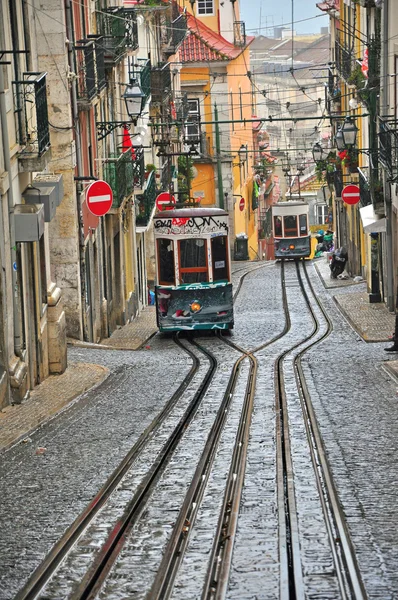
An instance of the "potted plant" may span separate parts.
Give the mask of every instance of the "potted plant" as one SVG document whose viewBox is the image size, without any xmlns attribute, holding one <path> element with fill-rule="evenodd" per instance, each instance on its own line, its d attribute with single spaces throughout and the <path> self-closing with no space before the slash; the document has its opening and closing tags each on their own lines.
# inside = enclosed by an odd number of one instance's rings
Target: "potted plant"
<svg viewBox="0 0 398 600">
<path fill-rule="evenodd" d="M 153 164 L 147 164 L 145 168 L 145 179 L 148 179 L 149 176 L 152 171 L 156 171 L 157 169 L 157 167 Z"/>
</svg>

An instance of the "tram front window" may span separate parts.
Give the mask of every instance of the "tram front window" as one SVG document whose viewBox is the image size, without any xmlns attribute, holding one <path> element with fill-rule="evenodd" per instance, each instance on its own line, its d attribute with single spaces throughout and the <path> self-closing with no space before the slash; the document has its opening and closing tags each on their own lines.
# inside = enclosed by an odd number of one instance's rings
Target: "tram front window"
<svg viewBox="0 0 398 600">
<path fill-rule="evenodd" d="M 299 216 L 300 235 L 302 236 L 306 236 L 308 233 L 307 219 L 307 215 L 305 214 Z"/>
<path fill-rule="evenodd" d="M 227 236 L 219 236 L 211 239 L 211 245 L 212 255 L 213 277 L 213 281 L 228 280 L 227 246 Z"/>
<path fill-rule="evenodd" d="M 298 235 L 297 224 L 297 216 L 295 215 L 286 215 L 288 216 L 284 216 L 284 233 L 285 237 L 297 237 Z"/>
<path fill-rule="evenodd" d="M 275 237 L 282 237 L 282 220 L 280 216 L 275 216 L 274 219 L 274 233 Z"/>
<path fill-rule="evenodd" d="M 207 243 L 205 239 L 195 238 L 193 239 L 185 239 L 179 241 L 180 276 L 180 283 L 185 284 L 204 282 L 208 282 L 207 251 Z"/>
<path fill-rule="evenodd" d="M 159 281 L 160 285 L 175 285 L 175 275 L 174 258 L 173 241 L 169 239 L 158 239 L 158 253 L 159 275 Z"/>
</svg>

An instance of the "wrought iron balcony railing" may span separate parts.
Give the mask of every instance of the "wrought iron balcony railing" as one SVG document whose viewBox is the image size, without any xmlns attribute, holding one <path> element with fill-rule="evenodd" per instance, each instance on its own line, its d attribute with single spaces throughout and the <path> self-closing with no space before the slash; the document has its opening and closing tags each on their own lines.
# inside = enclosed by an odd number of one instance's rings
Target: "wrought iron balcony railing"
<svg viewBox="0 0 398 600">
<path fill-rule="evenodd" d="M 97 89 L 96 80 L 95 57 L 95 45 L 93 40 L 80 40 L 75 44 L 76 70 L 78 75 L 77 84 L 77 92 L 79 100 L 90 101 L 96 96 Z"/>
<path fill-rule="evenodd" d="M 155 178 L 155 173 L 152 171 L 149 175 L 147 180 L 147 184 L 143 194 L 136 195 L 136 225 L 141 226 L 147 226 L 150 220 L 152 214 L 154 210 L 157 193 Z"/>
<path fill-rule="evenodd" d="M 145 175 L 144 152 L 142 148 L 138 148 L 133 150 L 129 149 L 120 155 L 113 155 L 104 163 L 104 180 L 111 186 L 113 193 L 113 208 L 119 208 L 125 199 L 132 194 L 134 188 L 143 188 Z"/>
<path fill-rule="evenodd" d="M 32 72 L 24 72 L 21 80 L 12 82 L 16 85 L 16 110 L 18 117 L 18 131 L 19 143 L 25 147 L 21 153 L 26 157 L 41 156 L 50 146 L 50 139 L 47 100 L 46 73 Z"/>
<path fill-rule="evenodd" d="M 166 62 L 167 63 L 161 63 L 156 67 L 152 67 L 151 72 L 151 87 L 152 101 L 155 102 L 161 103 L 170 96 L 171 88 L 171 76 L 170 63 Z"/>
<path fill-rule="evenodd" d="M 134 10 L 121 7 L 114 7 L 101 9 L 97 2 L 97 28 L 104 41 L 104 50 L 105 66 L 112 66 L 120 61 L 127 50 L 136 50 L 138 47 L 138 31 L 136 14 Z"/>
<path fill-rule="evenodd" d="M 131 79 L 136 79 L 140 84 L 140 86 L 145 95 L 147 101 L 151 93 L 151 63 L 149 59 L 143 59 L 137 58 L 135 64 L 131 65 L 129 73 Z"/>
<path fill-rule="evenodd" d="M 240 46 L 242 47 L 246 45 L 246 38 L 245 23 L 242 21 L 236 21 L 233 23 L 234 41 L 234 45 L 236 46 Z"/>
<path fill-rule="evenodd" d="M 185 38 L 188 30 L 187 25 L 187 18 L 185 14 L 180 14 L 177 3 L 173 2 L 172 6 L 171 19 L 166 19 L 166 27 L 164 27 L 163 52 L 166 56 L 171 56 L 177 52 L 178 48 Z"/>
<path fill-rule="evenodd" d="M 347 81 L 349 79 L 353 69 L 355 61 L 355 57 L 354 57 L 352 52 L 338 41 L 336 41 L 335 48 L 336 67 L 341 76 Z"/>
<path fill-rule="evenodd" d="M 358 169 L 359 178 L 360 198 L 360 203 L 362 207 L 368 206 L 368 205 L 372 204 L 372 200 L 370 190 L 369 171 L 369 167 L 362 167 Z"/>
<path fill-rule="evenodd" d="M 380 117 L 379 120 L 379 161 L 387 173 L 388 180 L 392 182 L 398 182 L 398 121 L 385 119 Z"/>
<path fill-rule="evenodd" d="M 96 79 L 97 93 L 101 91 L 107 84 L 105 70 L 105 62 L 104 41 L 101 35 L 93 35 L 91 34 L 87 36 L 89 40 L 94 40 L 95 46 L 95 63 Z"/>
</svg>

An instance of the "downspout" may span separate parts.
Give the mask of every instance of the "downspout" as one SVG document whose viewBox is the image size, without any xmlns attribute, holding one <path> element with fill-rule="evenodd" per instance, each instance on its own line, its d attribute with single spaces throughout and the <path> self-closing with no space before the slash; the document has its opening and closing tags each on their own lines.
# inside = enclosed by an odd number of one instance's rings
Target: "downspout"
<svg viewBox="0 0 398 600">
<path fill-rule="evenodd" d="M 17 258 L 15 236 L 14 207 L 14 200 L 12 176 L 11 163 L 9 152 L 9 142 L 6 109 L 4 75 L 3 70 L 0 66 L 0 126 L 2 134 L 2 138 L 4 161 L 4 165 L 9 177 L 9 188 L 7 192 L 8 204 L 10 239 L 11 266 L 12 280 L 13 312 L 13 321 L 14 351 L 15 355 L 22 359 L 21 330 L 18 287 L 17 271 L 14 267 L 17 263 Z"/>
<path fill-rule="evenodd" d="M 76 196 L 79 231 L 79 257 L 80 277 L 82 312 L 83 336 L 84 340 L 88 340 L 88 333 L 85 306 L 86 297 L 85 296 L 86 281 L 85 277 L 86 273 L 84 240 L 84 225 L 81 199 L 82 185 L 79 181 L 76 185 Z M 73 77 L 71 81 L 71 97 L 72 117 L 75 134 L 77 177 L 83 177 L 83 168 L 79 116 L 77 100 L 77 87 L 76 78 Z M 71 74 L 75 72 L 74 56 L 73 51 L 73 38 L 74 40 L 72 21 L 72 9 L 71 0 L 64 0 L 66 19 L 66 33 L 68 41 L 67 45 L 68 49 L 68 63 Z"/>
</svg>

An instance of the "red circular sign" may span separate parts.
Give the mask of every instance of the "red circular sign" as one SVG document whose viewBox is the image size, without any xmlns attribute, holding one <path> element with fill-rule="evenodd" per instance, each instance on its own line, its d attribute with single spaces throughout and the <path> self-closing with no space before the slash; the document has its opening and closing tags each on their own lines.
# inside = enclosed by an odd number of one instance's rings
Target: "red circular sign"
<svg viewBox="0 0 398 600">
<path fill-rule="evenodd" d="M 241 196 L 239 203 L 239 207 L 240 211 L 243 211 L 245 207 L 245 199 L 242 197 Z"/>
<path fill-rule="evenodd" d="M 156 201 L 156 207 L 158 211 L 169 210 L 173 209 L 173 208 L 176 203 L 175 197 L 168 192 L 162 192 L 157 196 Z"/>
<path fill-rule="evenodd" d="M 112 206 L 113 198 L 113 194 L 112 189 L 108 183 L 102 180 L 99 180 L 92 183 L 88 188 L 86 194 L 86 200 L 87 206 L 91 213 L 98 217 L 107 214 Z"/>
<path fill-rule="evenodd" d="M 345 203 L 350 205 L 354 205 L 358 203 L 360 200 L 360 190 L 359 186 L 351 184 L 344 187 L 342 193 L 342 198 Z"/>
</svg>

